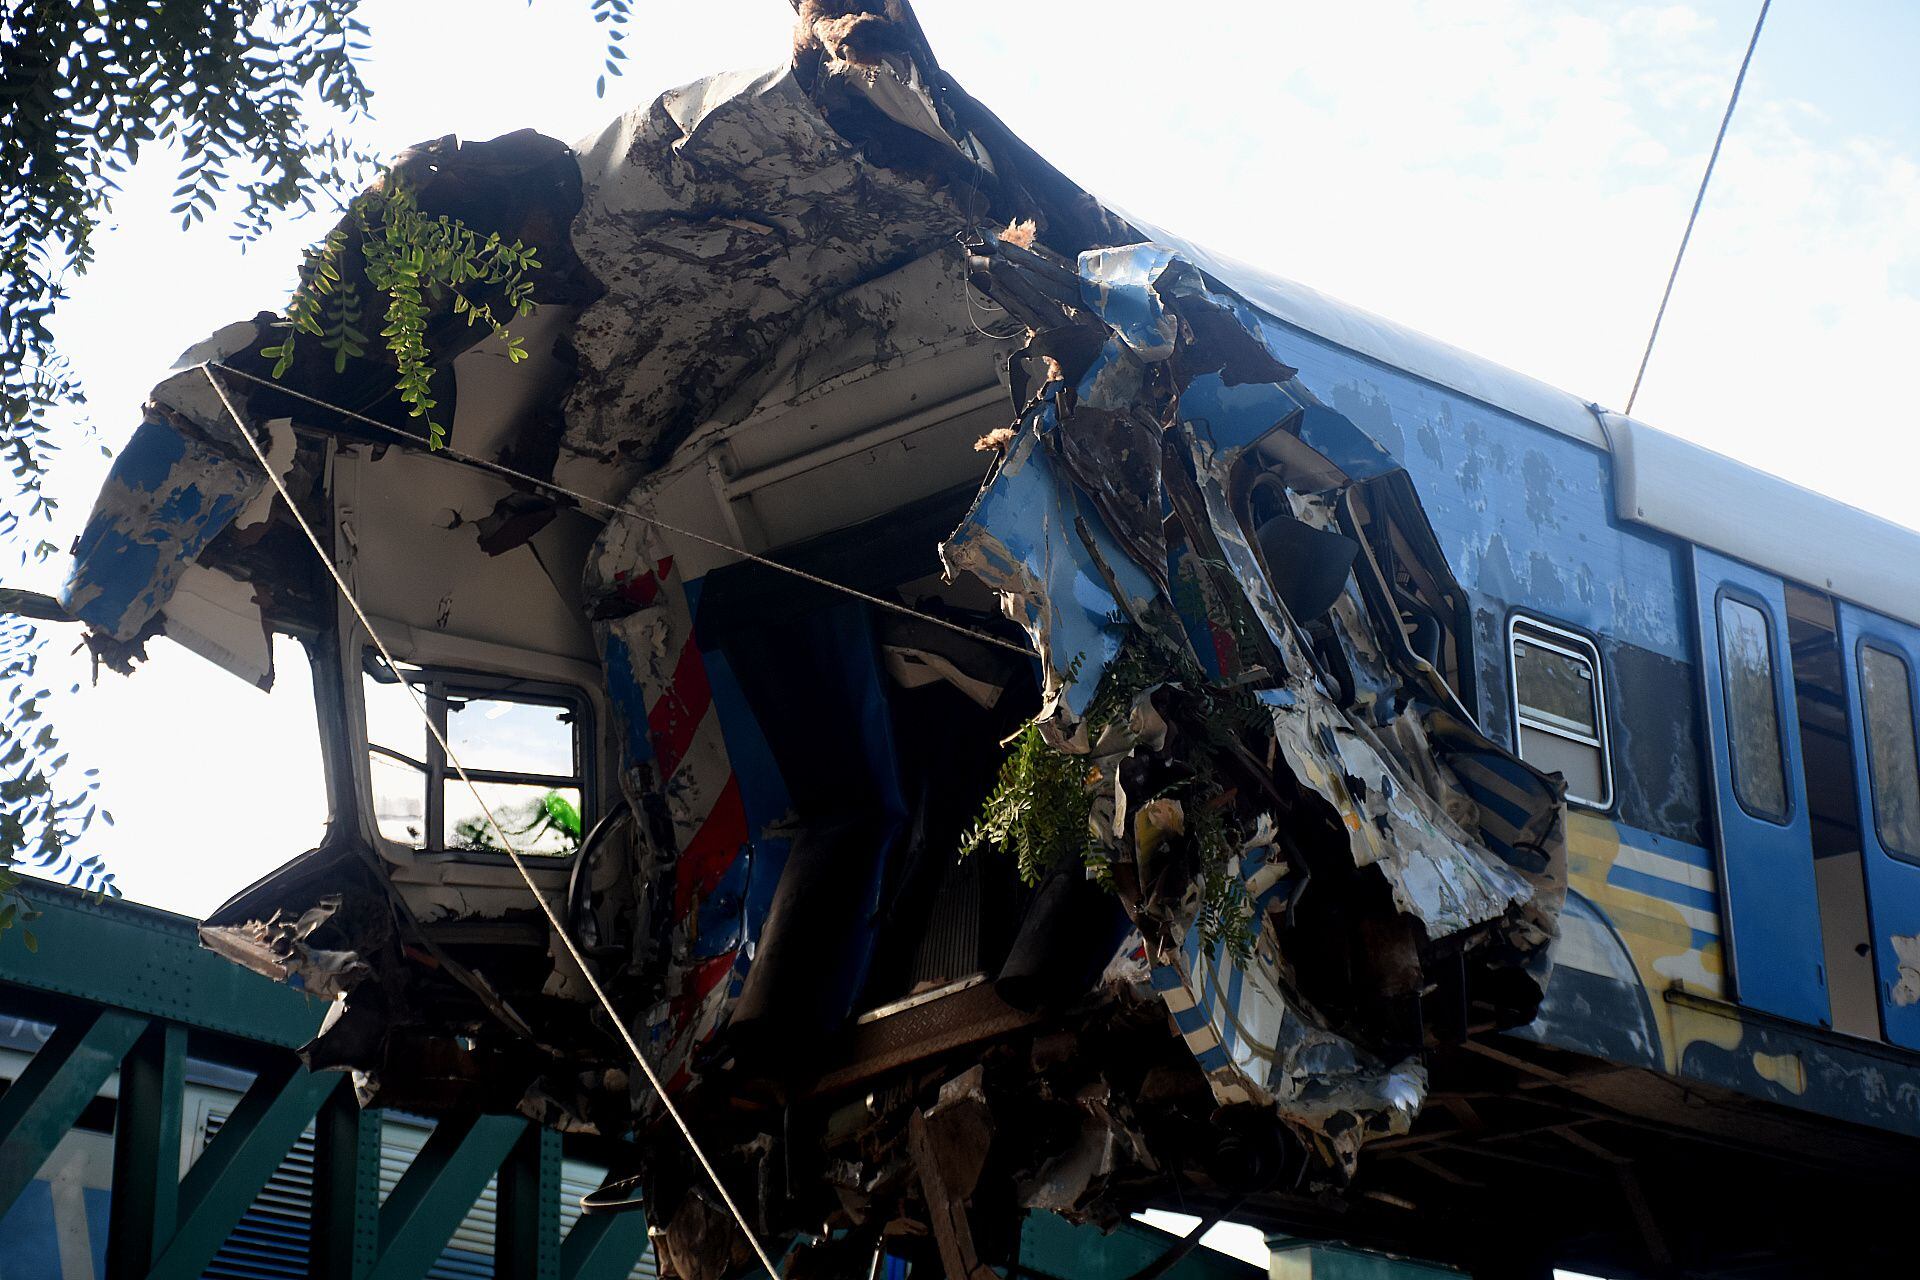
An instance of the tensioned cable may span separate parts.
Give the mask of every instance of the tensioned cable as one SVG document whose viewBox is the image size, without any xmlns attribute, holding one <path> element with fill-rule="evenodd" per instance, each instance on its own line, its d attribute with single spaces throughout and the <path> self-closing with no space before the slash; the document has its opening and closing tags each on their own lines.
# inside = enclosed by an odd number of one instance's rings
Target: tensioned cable
<svg viewBox="0 0 1920 1280">
<path fill-rule="evenodd" d="M 670 523 L 654 515 L 578 492 L 558 483 L 445 445 L 434 448 L 428 438 L 214 360 L 195 367 L 208 371 L 215 369 L 380 431 L 442 457 L 567 498 L 574 503 L 644 522 L 666 533 L 687 538 L 820 587 L 842 593 L 865 603 L 933 625 L 981 643 L 1029 657 L 1036 656 L 1030 648 L 987 634 L 781 562 L 709 536 Z"/>
<path fill-rule="evenodd" d="M 1671 270 L 1624 412 L 1631 414 L 1685 254 L 1738 100 L 1740 93 L 1772 0 L 1762 0 L 1758 17 L 1738 73 Z"/>
<path fill-rule="evenodd" d="M 650 1063 L 550 903 L 541 892 L 521 856 L 514 847 L 446 737 L 433 720 L 412 681 L 401 680 L 430 733 L 480 807 L 489 829 L 508 855 L 552 929 L 584 977 L 740 1229 L 768 1274 L 778 1280 L 780 1273 L 732 1197 Z M 354 614 L 392 671 L 401 669 L 338 568 L 241 417 L 210 366 L 199 366 L 236 427 Z"/>
</svg>

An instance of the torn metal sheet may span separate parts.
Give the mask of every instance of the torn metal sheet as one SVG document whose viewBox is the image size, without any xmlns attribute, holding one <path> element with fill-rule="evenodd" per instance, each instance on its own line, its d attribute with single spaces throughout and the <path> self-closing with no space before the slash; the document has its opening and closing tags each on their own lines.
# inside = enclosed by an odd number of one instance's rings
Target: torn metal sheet
<svg viewBox="0 0 1920 1280">
<path fill-rule="evenodd" d="M 1562 790 L 1484 735 L 1460 700 L 1475 661 L 1453 573 L 1400 462 L 1300 380 L 1275 329 L 1193 256 L 1150 242 L 1043 162 L 943 73 L 903 3 L 807 3 L 789 66 L 699 81 L 628 113 L 576 150 L 528 133 L 471 145 L 443 138 L 409 154 L 422 208 L 528 239 L 545 260 L 535 359 L 516 366 L 433 303 L 436 387 L 469 466 L 249 382 L 235 428 L 186 381 L 167 382 L 95 510 L 68 599 L 105 642 L 129 643 L 167 621 L 228 668 L 262 680 L 263 626 L 298 630 L 314 655 L 333 816 L 327 843 L 215 912 L 202 936 L 234 960 L 337 1001 L 307 1059 L 353 1072 L 363 1102 L 434 1110 L 516 1110 L 554 1128 L 628 1138 L 663 1258 L 686 1280 L 727 1280 L 750 1256 L 612 1024 L 630 1030 L 764 1235 L 858 1251 L 886 1240 L 964 1274 L 1004 1265 L 1022 1209 L 1108 1224 L 1178 1187 L 1227 1198 L 1346 1191 L 1366 1168 L 1368 1141 L 1408 1132 L 1426 1097 L 1432 1046 L 1533 1016 L 1565 888 Z M 459 828 L 464 794 L 416 724 L 393 722 L 399 682 L 412 684 L 497 798 L 543 834 L 530 874 L 564 925 L 557 935 L 496 851 Z M 352 609 L 311 593 L 317 570 L 230 433 L 257 432 L 396 659 L 388 666 Z M 395 425 L 389 367 L 293 368 L 287 387 Z M 264 378 L 267 324 L 224 332 L 221 358 Z"/>
<path fill-rule="evenodd" d="M 1047 706 L 1059 705 L 1075 720 L 1087 711 L 1102 674 L 1118 653 L 1133 618 L 1159 592 L 1148 572 L 1123 553 L 1078 487 L 1065 480 L 1042 440 L 1057 423 L 1055 407 L 1050 400 L 1036 407 L 1013 440 L 995 475 L 960 528 L 941 545 L 949 574 L 971 573 L 1000 593 L 1009 617 L 1027 632 L 1040 652 L 1056 656 L 1048 669 Z"/>
<path fill-rule="evenodd" d="M 1383 985 L 1417 991 L 1426 950 L 1452 937 L 1522 957 L 1544 991 L 1542 961 L 1564 879 L 1558 787 L 1473 731 L 1431 660 L 1412 658 L 1398 698 L 1341 704 L 1313 640 L 1271 585 L 1283 566 L 1264 562 L 1228 495 L 1244 488 L 1242 463 L 1261 443 L 1289 434 L 1319 460 L 1297 472 L 1337 486 L 1290 503 L 1280 524 L 1310 509 L 1329 512 L 1347 486 L 1378 485 L 1395 473 L 1377 449 L 1358 451 L 1354 476 L 1298 435 L 1313 398 L 1268 350 L 1254 314 L 1168 250 L 1145 246 L 1082 254 L 1083 297 L 1108 334 L 1083 371 L 1062 370 L 1075 386 L 1044 389 L 967 522 L 946 547 L 950 573 L 967 568 L 987 579 L 1037 642 L 1050 689 L 1077 693 L 1043 707 L 1063 745 L 1095 753 L 1093 776 L 1110 789 L 1113 856 L 1132 856 L 1138 888 L 1120 891 L 1158 960 L 1154 979 L 1221 1101 L 1268 1104 L 1350 1173 L 1366 1138 L 1405 1132 L 1425 1095 L 1425 1072 L 1413 1055 L 1355 1044 L 1297 991 L 1316 963 L 1287 925 L 1293 909 L 1311 910 L 1314 888 L 1304 881 L 1277 901 L 1291 873 L 1309 871 L 1312 853 L 1246 847 L 1225 873 L 1243 878 L 1246 927 L 1238 948 L 1204 935 L 1200 894 L 1168 895 L 1159 886 L 1169 849 L 1192 844 L 1178 800 L 1131 800 L 1127 776 L 1172 777 L 1183 764 L 1160 711 L 1139 701 L 1125 733 L 1074 736 L 1124 644 L 1155 635 L 1199 646 L 1194 664 L 1222 679 L 1261 680 L 1258 707 L 1270 716 L 1266 787 L 1289 808 L 1300 790 L 1327 806 L 1351 868 L 1380 875 L 1391 906 L 1414 925 Z M 1171 579 L 1094 531 L 1106 517 L 1136 510 L 1169 511 L 1201 558 L 1184 578 Z M 1116 408 L 1159 423 L 1166 462 L 1151 471 L 1112 466 L 1066 479 L 1069 442 L 1082 432 L 1112 448 Z M 1464 756 L 1498 760 L 1507 789 L 1499 816 L 1483 818 L 1470 781 L 1436 760 L 1428 725 Z M 1380 652 L 1379 629 L 1399 630 L 1353 584 L 1332 619 L 1347 653 Z M 1129 478 L 1154 488 L 1093 510 L 1080 484 L 1123 485 Z M 1287 826 L 1285 813 L 1237 801 L 1259 832 Z M 1512 824 L 1512 801 L 1522 796 L 1520 828 L 1492 841 L 1484 829 Z M 1056 325 L 1084 328 L 1087 318 L 1062 305 Z M 1273 544 L 1272 554 L 1303 554 L 1297 538 Z M 1239 632 L 1256 623 L 1263 648 Z M 1214 807 L 1239 794 L 1225 782 Z M 1403 545 L 1432 543 L 1418 528 Z"/>
<path fill-rule="evenodd" d="M 277 915 L 268 921 L 225 927 L 208 927 L 201 932 L 202 944 L 234 961 L 295 988 L 326 999 L 342 998 L 373 974 L 369 962 L 355 951 L 323 948 L 312 944 L 312 935 L 329 923 L 342 905 L 341 896 L 331 894 L 296 919 L 284 919 Z"/>
<path fill-rule="evenodd" d="M 1336 1166 L 1351 1175 L 1366 1141 L 1406 1133 L 1426 1100 L 1429 1076 L 1417 1056 L 1386 1063 L 1325 1026 L 1275 979 L 1274 955 L 1237 958 L 1222 944 L 1205 945 L 1198 930 L 1189 930 L 1182 945 L 1152 970 L 1152 978 L 1185 1042 L 1207 1073 L 1215 1096 L 1222 1104 L 1251 1103 L 1275 1108 Z"/>
<path fill-rule="evenodd" d="M 212 540 L 266 487 L 267 480 L 227 427 L 211 436 L 161 412 L 147 419 L 114 460 L 105 488 L 76 544 L 74 564 L 61 598 L 68 611 L 105 635 L 124 642 L 134 639 L 166 602 L 185 571 Z M 176 376 L 177 383 L 205 382 L 198 372 Z"/>
</svg>

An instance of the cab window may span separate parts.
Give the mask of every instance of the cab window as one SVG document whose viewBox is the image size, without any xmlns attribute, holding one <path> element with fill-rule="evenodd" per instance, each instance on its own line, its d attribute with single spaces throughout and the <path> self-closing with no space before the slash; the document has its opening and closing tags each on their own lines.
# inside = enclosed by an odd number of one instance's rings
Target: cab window
<svg viewBox="0 0 1920 1280">
<path fill-rule="evenodd" d="M 1588 639 L 1534 619 L 1515 618 L 1510 629 L 1510 658 L 1518 755 L 1537 768 L 1564 776 L 1570 801 L 1599 809 L 1611 805 L 1611 775 L 1598 651 Z"/>
<path fill-rule="evenodd" d="M 369 650 L 362 679 L 370 779 L 377 828 L 382 838 L 423 851 L 505 852 L 474 794 L 476 789 L 515 851 L 526 855 L 569 856 L 579 844 L 587 799 L 586 706 L 577 692 L 562 685 L 404 664 L 396 671 Z M 471 791 L 422 718 L 406 686 L 411 684 L 474 785 Z"/>
</svg>

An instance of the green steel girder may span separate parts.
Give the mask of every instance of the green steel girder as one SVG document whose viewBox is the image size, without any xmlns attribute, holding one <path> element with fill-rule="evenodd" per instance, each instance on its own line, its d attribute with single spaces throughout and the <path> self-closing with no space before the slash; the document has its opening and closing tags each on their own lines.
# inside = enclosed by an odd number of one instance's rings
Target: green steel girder
<svg viewBox="0 0 1920 1280">
<path fill-rule="evenodd" d="M 193 1280 L 200 1275 L 327 1097 L 347 1083 L 343 1074 L 310 1072 L 296 1059 L 289 1058 L 286 1065 L 261 1073 L 189 1171 L 180 1188 L 180 1222 L 150 1274 L 157 1280 Z"/>
<path fill-rule="evenodd" d="M 164 1244 L 177 1228 L 185 1077 L 186 1027 L 165 1021 L 149 1026 L 122 1063 L 116 1113 L 106 1269 L 108 1280 L 134 1280 L 146 1276 Z"/>
<path fill-rule="evenodd" d="M 637 1211 L 612 1215 L 581 1216 L 568 1234 L 562 1248 L 561 1280 L 625 1280 L 647 1247 L 649 1240 L 644 1215 Z"/>
<path fill-rule="evenodd" d="M 522 1277 L 528 1280 L 559 1280 L 561 1259 L 560 1212 L 562 1160 L 561 1139 L 557 1132 L 529 1125 L 515 1145 L 499 1173 L 494 1256 L 496 1275 Z"/>
<path fill-rule="evenodd" d="M 93 1101 L 148 1024 L 147 1019 L 112 1009 L 102 1009 L 64 1021 L 0 1098 L 0 1216 L 4 1216 L 87 1107 Z M 24 948 L 5 947 L 0 953 L 24 952 Z"/>
<path fill-rule="evenodd" d="M 379 1171 L 383 1121 L 381 1112 L 361 1109 L 351 1089 L 340 1089 L 325 1101 L 315 1121 L 315 1180 L 310 1223 L 310 1277 L 314 1280 L 365 1280 L 378 1257 L 379 1229 Z"/>
<path fill-rule="evenodd" d="M 369 1273 L 369 1280 L 410 1280 L 425 1274 L 529 1124 L 518 1116 L 484 1115 L 441 1121 L 382 1206 L 379 1216 L 379 1256 Z"/>
<path fill-rule="evenodd" d="M 33 904 L 43 915 L 33 925 L 40 942 L 36 953 L 14 945 L 0 947 L 0 983 L 10 983 L 286 1048 L 298 1048 L 314 1036 L 327 1006 L 200 948 L 195 922 L 183 916 L 109 899 L 96 900 L 72 888 L 34 880 L 30 888 Z"/>
</svg>

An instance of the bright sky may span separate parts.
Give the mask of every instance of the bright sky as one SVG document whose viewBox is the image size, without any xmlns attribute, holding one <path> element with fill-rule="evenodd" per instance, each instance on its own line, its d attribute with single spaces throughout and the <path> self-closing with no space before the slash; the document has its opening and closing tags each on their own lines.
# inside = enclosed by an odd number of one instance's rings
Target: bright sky
<svg viewBox="0 0 1920 1280">
<path fill-rule="evenodd" d="M 949 0 L 916 6 L 945 67 L 1066 173 L 1141 217 L 1614 407 L 1621 407 L 1758 0 L 1653 5 L 1597 0 L 1404 0 L 1358 5 L 1051 0 L 1012 11 Z M 1636 413 L 1637 417 L 1919 528 L 1920 417 L 1900 386 L 1920 343 L 1920 7 L 1905 0 L 1775 4 Z M 162 640 L 133 680 L 104 675 L 96 689 L 57 632 L 42 667 L 49 685 L 82 684 L 55 709 L 77 767 L 99 767 L 118 826 L 95 837 L 132 898 L 200 914 L 319 838 L 324 820 L 310 696 L 297 648 L 282 648 L 280 688 L 265 696 Z M 780 61 L 791 37 L 785 0 L 708 0 L 698 5 L 641 4 L 628 75 L 594 98 L 602 39 L 578 0 L 369 0 L 377 115 L 361 136 L 385 152 L 445 132 L 480 139 L 525 126 L 577 140 L 622 107 L 709 72 Z M 321 235 L 332 214 L 291 221 L 243 256 L 216 224 L 183 235 L 167 211 L 175 166 L 155 153 L 133 177 L 60 319 L 60 339 L 88 382 L 101 439 L 117 447 L 137 421 L 139 400 L 181 350 L 223 323 L 283 304 L 300 247 Z M 83 520 L 105 462 L 83 444 L 63 455 L 52 486 L 67 504 L 54 540 L 64 545 Z M 62 570 L 7 570 L 8 579 L 50 590 Z"/>
</svg>

